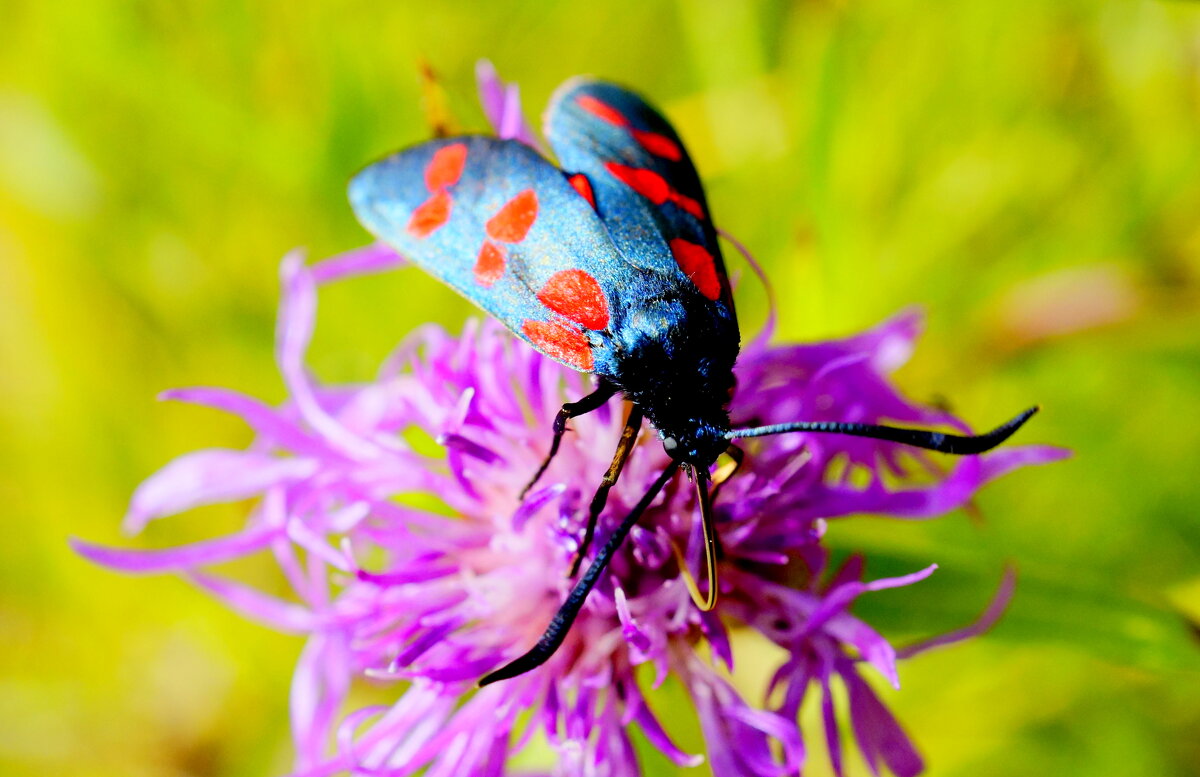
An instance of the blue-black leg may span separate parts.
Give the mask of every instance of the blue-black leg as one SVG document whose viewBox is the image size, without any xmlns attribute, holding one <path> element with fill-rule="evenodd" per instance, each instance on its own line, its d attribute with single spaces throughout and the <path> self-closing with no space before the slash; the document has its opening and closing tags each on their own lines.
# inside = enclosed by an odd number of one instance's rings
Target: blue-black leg
<svg viewBox="0 0 1200 777">
<path fill-rule="evenodd" d="M 679 463 L 672 461 L 656 480 L 637 504 L 625 518 L 600 550 L 592 563 L 560 607 L 543 635 L 532 649 L 520 657 L 487 675 L 478 682 L 480 687 L 517 676 L 533 669 L 547 661 L 561 645 L 590 592 L 609 563 L 612 557 L 643 513 L 679 468 Z"/>
<path fill-rule="evenodd" d="M 599 408 L 617 393 L 617 388 L 601 378 L 595 391 L 575 402 L 565 403 L 559 411 L 553 425 L 553 438 L 549 452 L 537 471 L 520 493 L 521 500 L 538 481 L 549 466 L 559 449 L 562 438 L 567 428 L 566 424 L 572 418 L 587 414 Z"/>
<path fill-rule="evenodd" d="M 609 491 L 616 482 L 636 442 L 643 419 L 643 412 L 637 405 L 633 405 L 624 427 L 610 466 L 590 503 L 588 519 L 584 533 L 569 570 L 568 577 L 574 577 L 578 572 L 584 557 L 594 537 L 595 528 L 600 514 L 606 504 Z"/>
</svg>

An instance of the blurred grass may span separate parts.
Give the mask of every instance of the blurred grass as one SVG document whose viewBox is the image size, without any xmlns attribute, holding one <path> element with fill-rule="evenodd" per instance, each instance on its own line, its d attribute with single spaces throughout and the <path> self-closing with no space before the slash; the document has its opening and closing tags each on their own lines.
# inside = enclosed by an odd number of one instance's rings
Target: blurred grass
<svg viewBox="0 0 1200 777">
<path fill-rule="evenodd" d="M 939 561 L 942 571 L 921 586 L 864 600 L 859 612 L 899 640 L 967 622 L 990 594 L 1006 559 L 1020 565 L 1019 595 L 1005 622 L 984 640 L 919 658 L 902 668 L 903 690 L 887 696 L 929 760 L 931 775 L 1200 774 L 1200 659 L 1183 611 L 1200 617 L 1200 429 L 1194 411 L 1200 392 L 1200 9 L 1191 3 L 1000 0 L 934 5 L 903 0 L 824 2 L 399 3 L 3 2 L 0 93 L 0 499 L 6 506 L 0 557 L 0 772 L 16 775 L 257 775 L 287 768 L 286 692 L 298 642 L 243 622 L 176 579 L 120 579 L 68 554 L 68 534 L 112 541 L 131 488 L 172 456 L 201 445 L 242 445 L 248 434 L 233 421 L 196 409 L 155 405 L 153 395 L 169 386 L 222 383 L 278 401 L 283 393 L 270 361 L 278 257 L 297 244 L 319 257 L 363 243 L 342 196 L 347 176 L 365 161 L 424 135 L 415 63 L 425 56 L 443 75 L 453 108 L 466 126 L 481 127 L 470 72 L 481 55 L 522 85 L 531 116 L 564 77 L 586 71 L 632 84 L 666 108 L 695 153 L 720 222 L 754 249 L 782 299 L 780 339 L 814 339 L 856 331 L 911 303 L 929 311 L 928 335 L 898 380 L 917 397 L 946 397 L 962 415 L 986 426 L 1034 400 L 1047 408 L 1022 438 L 1071 445 L 1075 459 L 997 482 L 980 497 L 981 527 L 959 514 L 921 525 L 860 518 L 832 526 L 835 547 L 868 550 L 876 576 Z M 313 367 L 330 381 L 366 377 L 399 336 L 427 319 L 456 328 L 473 310 L 433 280 L 413 271 L 341 285 L 324 294 Z M 159 545 L 209 535 L 238 521 L 233 507 L 152 526 L 147 542 Z M 738 293 L 747 330 L 763 319 L 761 291 L 749 282 Z"/>
</svg>

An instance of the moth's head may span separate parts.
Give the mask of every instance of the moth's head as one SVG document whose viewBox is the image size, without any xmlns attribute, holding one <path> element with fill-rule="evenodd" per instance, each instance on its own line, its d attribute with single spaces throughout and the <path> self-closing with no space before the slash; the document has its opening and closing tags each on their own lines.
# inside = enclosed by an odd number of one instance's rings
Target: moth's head
<svg viewBox="0 0 1200 777">
<path fill-rule="evenodd" d="M 730 442 L 726 435 L 728 431 L 726 423 L 714 423 L 696 419 L 688 419 L 688 421 L 668 428 L 658 428 L 666 452 L 675 460 L 706 470 L 728 449 Z"/>
</svg>

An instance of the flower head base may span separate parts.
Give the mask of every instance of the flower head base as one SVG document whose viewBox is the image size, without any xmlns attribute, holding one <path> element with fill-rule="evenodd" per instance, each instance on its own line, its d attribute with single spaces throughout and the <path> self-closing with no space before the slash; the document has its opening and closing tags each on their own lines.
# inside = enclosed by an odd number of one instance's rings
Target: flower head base
<svg viewBox="0 0 1200 777">
<path fill-rule="evenodd" d="M 496 323 L 471 324 L 460 338 L 426 326 L 403 343 L 371 383 L 324 387 L 303 366 L 321 283 L 399 263 L 387 250 L 372 248 L 307 267 L 297 254 L 285 259 L 276 357 L 291 399 L 278 409 L 224 389 L 186 389 L 166 396 L 236 413 L 255 429 L 256 441 L 248 450 L 207 450 L 181 457 L 148 480 L 133 497 L 126 528 L 207 503 L 258 498 L 244 531 L 191 546 L 155 551 L 117 550 L 76 542 L 78 551 L 101 564 L 131 572 L 180 572 L 251 618 L 308 638 L 293 683 L 292 718 L 297 774 L 501 775 L 510 755 L 538 731 L 557 749 L 560 774 L 638 775 L 629 726 L 679 765 L 701 762 L 673 744 L 635 678 L 636 666 L 649 664 L 659 683 L 675 675 L 695 701 L 713 772 L 719 776 L 799 774 L 805 757 L 798 710 L 810 690 L 821 694 L 828 747 L 840 773 L 842 748 L 830 688 L 838 680 L 848 689 L 852 728 L 867 764 L 907 776 L 921 771 L 920 758 L 858 671 L 865 662 L 896 685 L 895 649 L 847 609 L 861 593 L 914 583 L 932 573 L 933 566 L 904 577 L 864 582 L 862 560 L 854 557 L 833 574 L 822 541 L 827 519 L 865 512 L 909 518 L 931 518 L 965 503 L 982 484 L 1021 465 L 1058 459 L 1062 452 L 1042 447 L 1007 448 L 939 470 L 930 457 L 881 441 L 802 434 L 748 441 L 746 462 L 716 500 L 723 585 L 718 609 L 703 613 L 692 603 L 674 549 L 694 568 L 701 553 L 694 490 L 680 478 L 664 486 L 605 571 L 560 650 L 539 670 L 475 691 L 478 678 L 517 656 L 536 640 L 572 585 L 566 574 L 577 547 L 588 502 L 625 424 L 616 402 L 574 421 L 557 458 L 535 489 L 519 496 L 546 451 L 550 421 L 562 403 L 585 393 L 582 377 L 513 339 Z M 798 419 L 964 426 L 943 412 L 918 407 L 897 395 L 885 378 L 910 352 L 920 322 L 907 313 L 854 339 L 772 349 L 759 337 L 738 361 L 733 421 L 772 423 Z M 734 665 L 728 629 L 737 623 L 754 629 L 787 651 L 774 682 L 782 701 L 770 711 L 751 707 L 698 650 L 704 643 L 727 668 Z M 598 539 L 603 542 L 670 462 L 660 444 L 636 445 L 601 517 Z M 262 551 L 273 554 L 296 596 L 286 601 L 202 570 L 209 565 Z M 359 676 L 397 685 L 397 700 L 389 707 L 343 710 L 350 682 Z M 994 622 L 1012 587 L 1009 579 L 984 619 L 950 639 L 967 637 Z M 488 80 L 486 102 L 515 110 L 506 90 Z M 523 125 L 508 114 L 497 123 L 519 133 Z M 915 468 L 925 485 L 903 484 Z"/>
</svg>

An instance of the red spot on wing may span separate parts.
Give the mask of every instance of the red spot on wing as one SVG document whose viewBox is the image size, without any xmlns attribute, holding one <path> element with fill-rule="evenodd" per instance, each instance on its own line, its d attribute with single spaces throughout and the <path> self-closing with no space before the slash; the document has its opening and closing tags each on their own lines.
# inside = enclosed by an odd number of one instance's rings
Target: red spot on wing
<svg viewBox="0 0 1200 777">
<path fill-rule="evenodd" d="M 705 218 L 704 210 L 698 201 L 674 190 L 661 175 L 652 170 L 631 167 L 614 162 L 606 162 L 608 172 L 620 180 L 656 205 L 661 205 L 668 201 L 672 202 L 701 221 Z"/>
<path fill-rule="evenodd" d="M 521 331 L 533 344 L 538 350 L 553 358 L 558 359 L 582 371 L 590 371 L 593 366 L 593 359 L 589 342 L 584 334 L 561 322 L 527 320 L 522 323 Z"/>
<path fill-rule="evenodd" d="M 609 173 L 657 205 L 663 204 L 671 195 L 671 188 L 662 176 L 652 170 L 632 167 L 613 162 L 606 162 L 606 168 Z"/>
<path fill-rule="evenodd" d="M 680 161 L 682 157 L 682 152 L 679 146 L 670 138 L 662 134 L 634 129 L 631 133 L 637 142 L 646 150 L 652 154 L 673 161 Z"/>
<path fill-rule="evenodd" d="M 606 328 L 609 322 L 608 304 L 604 293 L 596 279 L 585 271 L 577 269 L 569 269 L 554 273 L 537 294 L 538 299 L 549 309 L 562 315 L 570 320 L 593 330 L 600 330 Z"/>
<path fill-rule="evenodd" d="M 628 126 L 628 121 L 620 112 L 598 99 L 590 95 L 580 95 L 576 100 L 576 104 L 589 113 L 605 121 L 618 126 Z"/>
<path fill-rule="evenodd" d="M 692 281 L 703 295 L 711 300 L 717 300 L 721 295 L 721 284 L 718 276 L 714 258 L 703 246 L 679 238 L 670 241 L 670 248 L 680 268 Z"/>
<path fill-rule="evenodd" d="M 501 278 L 504 272 L 506 259 L 504 249 L 489 241 L 485 241 L 482 246 L 473 269 L 475 279 L 477 283 L 485 288 L 492 286 L 495 282 Z"/>
<path fill-rule="evenodd" d="M 424 238 L 445 224 L 449 218 L 453 201 L 445 189 L 439 189 L 428 199 L 414 210 L 407 226 L 407 231 L 416 238 Z"/>
<path fill-rule="evenodd" d="M 568 180 L 572 187 L 582 196 L 586 199 L 595 211 L 596 205 L 593 191 L 590 182 L 586 176 L 580 173 L 570 176 Z"/>
<path fill-rule="evenodd" d="M 513 243 L 523 241 L 536 219 L 538 210 L 538 199 L 533 189 L 526 189 L 519 193 L 506 203 L 486 224 L 486 231 L 489 237 L 499 241 Z"/>
<path fill-rule="evenodd" d="M 467 154 L 467 146 L 462 143 L 454 143 L 438 149 L 433 155 L 425 170 L 424 176 L 427 188 L 434 193 L 439 189 L 451 186 L 457 183 L 462 174 Z"/>
<path fill-rule="evenodd" d="M 705 216 L 704 211 L 698 201 L 676 191 L 672 191 L 670 197 L 671 201 L 690 214 L 699 220 L 704 220 Z"/>
</svg>

